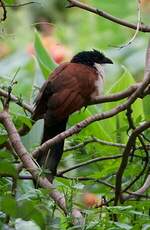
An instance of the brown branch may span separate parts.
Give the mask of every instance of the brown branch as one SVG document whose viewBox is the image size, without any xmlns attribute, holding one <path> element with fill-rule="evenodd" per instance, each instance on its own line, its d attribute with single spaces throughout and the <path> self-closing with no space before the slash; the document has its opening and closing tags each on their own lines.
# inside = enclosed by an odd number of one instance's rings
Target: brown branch
<svg viewBox="0 0 150 230">
<path fill-rule="evenodd" d="M 132 136 L 130 136 L 125 149 L 122 156 L 122 160 L 117 173 L 116 178 L 116 185 L 115 198 L 114 205 L 117 205 L 118 203 L 119 197 L 120 199 L 121 191 L 122 177 L 125 170 L 127 166 L 128 162 L 128 158 L 133 145 L 135 144 L 136 139 L 138 135 L 144 131 L 144 130 L 149 128 L 150 126 L 150 122 L 146 122 L 144 123 L 133 131 L 131 135 Z"/>
<path fill-rule="evenodd" d="M 136 84 L 135 84 L 131 86 L 127 89 L 121 92 L 114 94 L 106 96 L 101 96 L 96 98 L 98 99 L 92 99 L 94 100 L 90 101 L 90 105 L 97 104 L 101 103 L 110 102 L 121 100 L 125 98 L 130 96 L 137 88 L 139 85 L 139 83 L 138 83 Z M 15 96 L 11 94 L 10 95 L 10 100 L 14 102 L 19 105 L 32 114 L 33 112 L 33 106 L 23 102 L 18 98 Z M 9 97 L 8 92 L 4 91 L 6 90 L 0 89 L 0 96 L 7 98 Z M 150 92 L 145 92 L 148 93 Z"/>
<path fill-rule="evenodd" d="M 138 135 L 137 137 L 139 140 L 141 144 L 142 148 L 145 152 L 146 157 L 145 155 L 144 159 L 145 157 L 144 163 L 145 161 L 144 166 L 140 172 L 130 183 L 123 191 L 123 192 L 127 190 L 141 177 L 144 173 L 146 169 L 149 162 L 149 154 L 147 148 L 147 146 L 146 146 L 142 137 L 142 135 Z M 135 130 L 136 126 L 135 128 L 134 122 L 132 116 L 132 109 L 129 107 L 127 110 L 127 117 L 129 125 L 129 131 L 130 129 Z M 136 146 L 133 146 L 133 150 L 134 152 L 136 148 L 134 147 Z M 133 153 L 132 154 L 133 156 Z"/>
<path fill-rule="evenodd" d="M 5 5 L 5 7 L 17 8 L 20 7 L 26 6 L 32 4 L 41 4 L 38 2 L 31 1 L 31 2 L 22 3 L 18 4 L 13 4 Z"/>
<path fill-rule="evenodd" d="M 100 104 L 110 102 L 112 102 L 124 99 L 132 95 L 138 87 L 141 84 L 139 83 L 132 85 L 127 89 L 118 93 L 112 94 L 110 95 L 97 97 L 97 98 L 90 101 L 89 105 Z M 32 114 L 33 112 L 33 106 L 21 101 L 20 99 L 15 96 L 11 94 L 10 95 L 10 100 L 15 102 L 15 103 L 19 105 Z M 2 89 L 0 89 L 0 96 L 7 98 L 9 93 Z M 150 88 L 147 88 L 142 95 L 139 95 L 139 97 L 143 97 L 149 94 L 150 94 Z"/>
<path fill-rule="evenodd" d="M 150 187 L 150 175 L 148 175 L 148 176 L 145 181 L 145 182 L 142 187 L 137 190 L 138 191 L 133 192 L 129 195 L 127 196 L 123 196 L 122 199 L 124 201 L 131 199 L 136 198 L 143 195 Z"/>
<path fill-rule="evenodd" d="M 137 176 L 130 182 L 130 185 L 129 183 L 125 189 L 123 189 L 123 192 L 126 192 L 134 183 L 135 185 L 135 183 L 144 173 L 147 167 L 149 162 L 149 158 L 147 152 L 149 151 L 146 151 L 146 157 L 143 158 L 145 158 L 144 162 L 144 166 Z"/>
<path fill-rule="evenodd" d="M 124 20 L 122 20 L 109 14 L 102 10 L 92 7 L 77 0 L 68 0 L 69 4 L 67 7 L 69 8 L 73 7 L 77 7 L 82 9 L 93 13 L 111 21 L 118 24 L 132 29 L 137 30 L 137 25 L 135 24 L 130 23 Z M 144 32 L 150 32 L 150 27 L 148 26 L 146 26 L 142 24 L 139 27 L 139 31 Z"/>
<path fill-rule="evenodd" d="M 82 163 L 77 164 L 67 169 L 61 171 L 57 173 L 58 176 L 63 175 L 63 174 L 76 169 L 82 167 L 83 167 L 89 164 L 102 161 L 108 160 L 117 159 L 122 157 L 122 155 L 112 155 L 114 156 L 102 157 L 98 157 L 91 160 L 86 161 Z"/>
<path fill-rule="evenodd" d="M 135 199 L 139 198 L 143 198 L 150 199 L 150 196 L 146 195 L 143 195 L 144 192 L 149 189 L 150 185 L 150 175 L 149 175 L 146 180 L 144 184 L 141 188 L 134 192 L 126 191 L 124 192 L 130 195 L 122 195 L 122 200 L 124 201 L 135 198 Z M 109 183 L 108 182 L 101 179 L 97 179 L 90 177 L 70 177 L 61 175 L 57 175 L 57 177 L 60 177 L 67 180 L 80 181 L 90 181 L 90 180 L 96 183 L 99 183 L 104 185 L 114 190 L 115 190 L 115 186 Z M 19 175 L 18 179 L 23 180 L 33 180 L 33 177 L 30 175 Z M 12 175 L 11 175 L 4 173 L 6 174 L 0 174 L 0 176 L 5 177 L 12 177 Z"/>
<path fill-rule="evenodd" d="M 31 113 L 33 112 L 33 110 L 32 106 L 24 102 L 22 102 L 22 100 L 11 94 L 9 96 L 9 93 L 2 89 L 0 89 L 0 97 L 5 97 L 6 98 L 10 97 L 10 100 L 14 102 L 26 110 Z"/>
<path fill-rule="evenodd" d="M 76 181 L 87 181 L 91 180 L 97 183 L 99 183 L 107 186 L 108 187 L 113 188 L 111 189 L 116 189 L 114 188 L 116 187 L 111 184 L 105 181 L 100 179 L 96 179 L 91 177 L 70 177 L 58 174 L 57 173 L 56 177 L 60 177 L 64 179 Z M 33 177 L 30 175 L 19 175 L 19 178 L 17 179 L 24 180 L 33 180 Z M 6 174 L 2 176 L 8 177 L 10 176 Z M 10 177 L 12 177 L 11 175 Z"/>
<path fill-rule="evenodd" d="M 121 92 L 114 94 L 110 95 L 97 97 L 97 98 L 90 101 L 90 105 L 102 103 L 108 102 L 112 102 L 116 101 L 121 100 L 128 97 L 132 95 L 133 91 L 134 93 L 135 91 L 139 85 L 140 84 L 135 84 L 131 86 L 127 89 Z"/>
<path fill-rule="evenodd" d="M 143 174 L 146 169 L 147 166 L 149 162 L 149 155 L 147 147 L 145 143 L 144 142 L 142 135 L 139 135 L 137 136 L 140 142 L 142 147 L 145 152 L 146 156 L 145 157 L 145 161 L 144 166 L 141 171 L 136 177 L 123 191 L 125 191 L 131 187 Z M 147 46 L 147 51 L 146 56 L 145 63 L 144 80 L 150 73 L 150 41 L 149 39 L 148 48 Z M 129 125 L 129 129 L 133 129 L 134 130 L 136 128 L 134 124 L 134 122 L 132 116 L 132 110 L 130 106 L 127 111 L 127 117 Z"/>
<path fill-rule="evenodd" d="M 127 196 L 128 195 L 123 195 L 123 198 L 121 199 L 125 200 L 133 198 L 146 198 L 150 199 L 150 196 L 146 195 L 143 195 L 143 194 L 150 186 L 150 175 L 148 179 L 149 180 L 146 180 L 144 184 L 140 189 L 135 192 L 126 191 L 125 193 L 130 194 L 130 197 L 129 195 Z M 115 190 L 115 186 L 107 182 L 106 180 L 102 179 L 97 179 L 90 177 L 70 177 L 61 175 L 57 177 L 61 177 L 68 180 L 79 181 L 89 181 L 91 180 L 93 182 L 102 184 L 114 190 Z M 115 199 L 113 198 L 112 198 L 113 200 Z M 26 176 L 25 177 L 26 179 Z"/>
<path fill-rule="evenodd" d="M 137 84 L 135 84 L 129 87 L 128 89 L 118 93 L 106 96 L 102 96 L 98 98 L 97 99 L 90 102 L 90 105 L 95 104 L 103 103 L 107 102 L 111 102 L 121 100 L 132 95 L 138 87 L 141 84 L 139 83 Z M 15 96 L 11 94 L 10 95 L 10 100 L 15 102 L 16 103 L 24 109 L 31 113 L 32 115 L 33 110 L 33 106 L 29 105 L 25 103 L 21 100 Z M 30 129 L 28 127 L 24 126 L 19 130 L 18 131 L 21 136 L 26 135 L 29 131 Z M 0 89 L 0 96 L 3 97 L 8 98 L 8 92 L 7 92 L 2 89 Z M 147 87 L 142 95 L 139 95 L 139 97 L 143 97 L 150 93 L 150 87 Z M 6 146 L 7 142 L 0 145 L 0 148 L 2 148 Z"/>
<path fill-rule="evenodd" d="M 64 148 L 64 152 L 66 152 L 82 148 L 89 144 L 93 143 L 97 143 L 103 145 L 111 146 L 121 148 L 125 148 L 126 146 L 125 144 L 117 143 L 116 143 L 105 141 L 95 137 L 91 137 L 93 138 L 86 140 L 83 142 L 76 145 L 74 145 L 65 149 Z"/>
<path fill-rule="evenodd" d="M 57 173 L 57 176 L 62 176 L 63 174 L 73 170 L 77 169 L 81 167 L 83 167 L 90 164 L 97 162 L 108 160 L 119 159 L 117 158 L 122 158 L 122 154 L 118 155 L 114 155 L 106 157 L 99 157 L 86 161 L 85 161 L 82 163 L 77 164 L 67 169 L 61 171 Z M 143 158 L 142 156 L 136 155 L 134 156 L 138 158 Z M 130 156 L 132 157 L 131 153 Z"/>
<path fill-rule="evenodd" d="M 121 197 L 121 191 L 122 177 L 125 170 L 127 166 L 128 162 L 128 158 L 131 150 L 134 145 L 135 147 L 136 138 L 139 137 L 141 143 L 146 153 L 146 157 L 148 153 L 144 143 L 140 136 L 139 135 L 146 129 L 150 127 L 150 122 L 146 122 L 137 128 L 135 129 L 134 125 L 131 118 L 129 118 L 129 124 L 133 130 L 132 134 L 131 135 L 128 140 L 125 150 L 124 149 L 122 160 L 119 168 L 117 173 L 116 180 L 116 187 L 115 196 L 114 205 L 117 205 L 119 200 Z M 147 86 L 145 84 L 145 88 L 149 85 L 150 83 L 150 39 L 149 41 L 147 51 L 146 59 L 145 64 L 145 68 L 143 84 L 144 82 L 146 83 L 147 81 Z M 142 88 L 141 86 L 141 90 L 144 90 L 143 86 Z M 142 169 L 142 174 L 144 169 L 145 171 L 145 166 L 143 170 Z M 127 107 L 129 108 L 131 105 L 131 104 Z M 137 89 L 135 93 L 139 90 Z M 139 177 L 139 176 L 141 173 L 137 176 Z M 132 94 L 131 98 L 133 96 Z M 133 180 L 132 184 L 134 182 Z"/>
<path fill-rule="evenodd" d="M 22 143 L 19 135 L 7 111 L 4 111 L 0 113 L 0 121 L 4 126 L 6 129 L 7 130 L 9 139 L 18 156 L 21 160 L 22 161 L 25 168 L 29 171 L 32 176 L 34 180 L 38 181 L 38 184 L 43 188 L 49 189 L 49 194 L 50 196 L 55 202 L 64 212 L 66 215 L 67 213 L 67 212 L 65 200 L 64 198 L 48 180 L 46 177 L 43 177 L 39 175 L 39 169 L 35 162 L 33 160 L 28 152 Z M 76 209 L 72 211 L 72 216 L 74 220 L 74 222 L 81 221 L 82 223 L 83 219 L 81 213 L 77 210 Z M 76 218 L 77 215 L 77 220 Z"/>
<path fill-rule="evenodd" d="M 3 11 L 3 16 L 0 20 L 1 21 L 5 21 L 7 17 L 7 11 L 4 3 L 3 0 L 0 0 L 0 7 L 2 7 Z"/>
<path fill-rule="evenodd" d="M 49 181 L 45 178 L 43 179 L 40 177 L 38 172 L 39 170 L 37 166 L 33 160 L 31 158 L 29 154 L 21 142 L 21 140 L 14 125 L 11 120 L 10 116 L 9 115 L 6 111 L 2 111 L 4 112 L 0 113 L 0 121 L 4 126 L 6 129 L 8 133 L 9 138 L 13 147 L 21 160 L 22 161 L 24 166 L 31 174 L 35 180 L 38 180 L 39 185 L 43 187 L 48 186 L 49 189 L 52 190 L 50 193 L 52 197 L 56 202 L 58 202 L 58 200 L 55 200 L 56 199 L 54 191 L 55 190 L 53 185 L 49 183 Z M 64 211 L 66 213 L 64 201 L 63 203 L 59 204 Z"/>
<path fill-rule="evenodd" d="M 125 110 L 139 97 L 141 97 L 142 94 L 143 96 L 143 92 L 150 82 L 150 76 L 148 75 L 144 80 L 144 81 L 136 86 L 136 89 L 131 87 L 129 88 L 130 90 L 130 92 L 134 89 L 133 93 L 131 95 L 127 101 L 113 109 L 107 112 L 104 112 L 100 114 L 98 114 L 94 116 L 89 117 L 67 130 L 57 135 L 53 138 L 47 141 L 37 148 L 32 152 L 32 156 L 36 158 L 39 154 L 41 154 L 49 149 L 50 147 L 51 146 L 66 138 L 78 133 L 84 128 L 96 121 L 98 121 L 109 118 Z M 21 163 L 18 167 L 18 171 L 20 171 L 22 169 L 22 165 Z M 149 88 L 148 91 L 149 93 Z"/>
<path fill-rule="evenodd" d="M 107 96 L 106 95 L 104 96 L 97 97 L 97 98 L 90 101 L 89 104 L 89 105 L 100 104 L 108 102 L 112 102 L 124 99 L 131 96 L 136 90 L 140 85 L 142 83 L 137 83 L 133 85 L 132 85 L 127 89 L 121 92 L 113 94 L 111 94 Z M 145 96 L 150 94 L 150 86 L 149 84 L 142 94 L 137 97 L 141 98 L 145 97 Z"/>
<path fill-rule="evenodd" d="M 105 181 L 101 179 L 97 179 L 90 177 L 72 177 L 68 176 L 70 177 L 62 175 L 57 175 L 57 177 L 60 177 L 68 180 L 79 181 L 87 181 L 92 180 L 94 182 L 99 183 L 111 188 L 111 189 L 115 189 L 115 186 L 114 186 L 106 181 Z"/>
<path fill-rule="evenodd" d="M 40 146 L 32 153 L 35 158 L 38 154 L 41 154 L 49 149 L 49 147 L 68 137 L 80 132 L 81 130 L 89 125 L 94 122 L 97 121 L 103 120 L 111 117 L 125 110 L 132 104 L 136 101 L 136 100 L 142 93 L 148 85 L 149 83 L 150 85 L 150 73 L 143 81 L 135 91 L 129 98 L 127 101 L 120 105 L 109 111 L 98 114 L 94 116 L 89 117 L 86 119 L 80 122 L 74 126 L 63 132 L 57 135 L 53 138 L 47 141 Z"/>
<path fill-rule="evenodd" d="M 89 144 L 93 143 L 97 143 L 101 145 L 105 145 L 107 146 L 119 148 L 123 148 L 123 150 L 126 146 L 126 144 L 112 142 L 106 141 L 103 140 L 95 137 L 91 137 L 93 138 L 83 141 L 83 142 L 76 145 L 74 145 L 65 149 L 64 148 L 64 152 L 72 151 L 78 149 L 82 148 Z M 135 150 L 143 150 L 143 147 L 142 146 L 139 146 L 135 147 Z M 145 149 L 150 150 L 150 144 L 148 144 L 144 146 L 147 148 Z M 145 157 L 140 157 L 143 158 Z"/>
</svg>

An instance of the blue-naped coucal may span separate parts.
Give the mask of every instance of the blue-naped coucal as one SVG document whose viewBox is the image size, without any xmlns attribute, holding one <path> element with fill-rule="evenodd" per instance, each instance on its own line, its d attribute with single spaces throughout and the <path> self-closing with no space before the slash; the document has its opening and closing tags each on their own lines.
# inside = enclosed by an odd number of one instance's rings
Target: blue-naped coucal
<svg viewBox="0 0 150 230">
<path fill-rule="evenodd" d="M 103 66 L 105 64 L 112 64 L 112 61 L 103 54 L 96 50 L 91 51 L 85 51 L 81 52 L 74 56 L 70 62 L 67 62 L 60 65 L 55 69 L 41 88 L 39 93 L 36 99 L 34 112 L 33 115 L 33 120 L 44 119 L 44 130 L 42 139 L 42 143 L 62 132 L 66 129 L 66 125 L 69 115 L 76 111 L 80 110 L 83 106 L 87 106 L 91 100 L 101 95 L 102 93 L 104 73 Z M 50 147 L 50 151 L 45 152 L 41 154 L 37 157 L 37 161 L 40 166 L 42 166 L 50 171 L 50 176 L 47 177 L 52 181 L 53 177 L 56 173 L 57 167 L 62 155 L 63 151 L 64 141 L 60 141 L 60 142 Z"/>
</svg>

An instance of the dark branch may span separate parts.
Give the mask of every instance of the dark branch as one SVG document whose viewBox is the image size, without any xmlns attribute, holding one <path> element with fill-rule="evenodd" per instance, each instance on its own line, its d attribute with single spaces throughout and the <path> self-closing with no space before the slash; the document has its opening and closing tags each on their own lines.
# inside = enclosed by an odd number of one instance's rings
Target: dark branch
<svg viewBox="0 0 150 230">
<path fill-rule="evenodd" d="M 106 12 L 96 8 L 92 7 L 77 0 L 68 0 L 69 4 L 67 7 L 69 8 L 73 7 L 77 7 L 82 9 L 93 13 L 100 16 L 113 22 L 132 29 L 134 30 L 137 30 L 137 25 L 135 24 L 130 23 L 124 20 L 122 20 L 107 13 Z M 150 32 L 150 27 L 148 26 L 146 26 L 142 24 L 139 27 L 139 31 L 144 32 Z"/>
<path fill-rule="evenodd" d="M 150 126 L 150 122 L 146 122 L 144 123 L 133 131 L 127 143 L 125 150 L 124 150 L 121 163 L 116 176 L 116 185 L 115 198 L 114 205 L 117 205 L 118 203 L 118 201 L 121 195 L 121 191 L 122 177 L 125 170 L 127 166 L 128 162 L 128 158 L 132 148 L 135 143 L 137 136 L 145 130 L 149 128 Z"/>
<path fill-rule="evenodd" d="M 9 97 L 11 101 L 13 101 L 17 104 L 22 107 L 26 110 L 31 113 L 33 112 L 33 110 L 32 106 L 24 102 L 19 98 L 18 98 L 15 96 L 11 94 L 10 94 L 4 90 L 2 89 L 0 89 L 0 97 L 3 97 L 8 98 Z"/>
<path fill-rule="evenodd" d="M 26 6 L 32 4 L 41 4 L 38 2 L 31 1 L 31 2 L 22 3 L 18 4 L 13 4 L 5 5 L 5 7 L 6 7 L 9 8 L 7 7 L 16 8 Z"/>
<path fill-rule="evenodd" d="M 7 12 L 6 7 L 3 1 L 4 0 L 0 0 L 0 7 L 2 7 L 3 11 L 3 16 L 0 20 L 1 21 L 5 21 L 7 17 Z"/>
<path fill-rule="evenodd" d="M 112 155 L 114 156 L 102 157 L 94 158 L 94 159 L 86 161 L 82 163 L 80 163 L 69 168 L 62 171 L 57 174 L 58 176 L 63 175 L 63 174 L 76 169 L 82 167 L 83 167 L 89 164 L 102 161 L 108 160 L 117 159 L 122 157 L 122 155 Z"/>
</svg>

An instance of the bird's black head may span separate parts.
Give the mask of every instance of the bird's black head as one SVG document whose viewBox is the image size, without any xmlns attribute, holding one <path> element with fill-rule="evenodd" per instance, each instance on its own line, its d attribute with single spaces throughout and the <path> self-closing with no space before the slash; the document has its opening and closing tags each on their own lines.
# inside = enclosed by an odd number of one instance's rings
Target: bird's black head
<svg viewBox="0 0 150 230">
<path fill-rule="evenodd" d="M 84 51 L 79 53 L 72 58 L 71 62 L 74 63 L 79 63 L 94 67 L 95 62 L 96 63 L 101 64 L 113 64 L 113 62 L 108 58 L 104 56 L 104 54 L 94 49 L 93 51 Z"/>
</svg>

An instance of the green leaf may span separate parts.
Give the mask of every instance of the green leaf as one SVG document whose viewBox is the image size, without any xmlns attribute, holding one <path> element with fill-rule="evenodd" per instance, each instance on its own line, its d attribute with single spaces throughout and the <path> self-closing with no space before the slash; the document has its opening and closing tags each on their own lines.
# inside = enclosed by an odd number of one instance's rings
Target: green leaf
<svg viewBox="0 0 150 230">
<path fill-rule="evenodd" d="M 49 75 L 52 71 L 52 70 L 47 67 L 41 60 L 38 59 L 40 58 L 37 58 L 40 68 L 43 74 L 45 79 L 47 79 Z"/>
<path fill-rule="evenodd" d="M 4 0 L 5 3 L 10 4 L 14 3 L 15 0 Z"/>
<path fill-rule="evenodd" d="M 126 134 L 126 130 L 123 134 L 123 132 L 120 132 L 120 128 L 128 126 L 127 125 L 127 120 L 125 112 L 121 112 L 123 113 L 120 113 L 116 116 L 111 118 L 104 121 L 104 126 L 106 131 L 110 132 L 111 131 L 113 139 L 118 142 L 117 138 L 118 138 L 119 135 L 119 142 L 123 142 L 122 143 L 126 142 L 127 135 Z M 128 70 L 124 68 L 124 72 L 120 78 L 114 83 L 107 93 L 110 94 L 117 93 L 122 91 L 126 89 L 133 84 L 135 84 L 135 81 L 133 77 Z M 135 120 L 140 116 L 142 117 L 144 116 L 143 109 L 142 101 L 139 99 L 137 99 L 135 103 L 132 106 L 133 113 L 132 116 Z M 124 102 L 124 100 L 114 102 L 108 103 L 107 102 L 104 106 L 105 110 L 110 110 L 117 106 L 118 106 Z M 117 129 L 117 133 L 116 131 Z"/>
<path fill-rule="evenodd" d="M 2 197 L 0 200 L 0 210 L 4 212 L 8 215 L 10 215 L 14 217 L 16 217 L 17 211 L 17 205 L 16 200 L 11 197 L 5 196 L 6 197 Z"/>
<path fill-rule="evenodd" d="M 13 157 L 11 153 L 6 151 L 0 151 L 0 161 L 5 160 L 3 159 L 11 160 L 9 161 L 13 160 Z"/>
<path fill-rule="evenodd" d="M 5 143 L 7 139 L 7 135 L 0 135 L 0 144 L 1 144 Z"/>
<path fill-rule="evenodd" d="M 53 57 L 50 57 L 43 45 L 39 34 L 36 30 L 35 32 L 35 40 L 34 44 L 36 53 L 36 56 L 42 72 L 45 78 L 47 79 L 51 71 L 53 71 L 57 66 L 57 65 L 52 58 Z"/>
<path fill-rule="evenodd" d="M 132 226 L 127 224 L 124 224 L 119 222 L 115 222 L 113 223 L 121 229 L 125 229 L 128 230 L 132 229 Z"/>
<path fill-rule="evenodd" d="M 16 177 L 17 174 L 15 166 L 10 161 L 6 160 L 1 160 L 0 163 L 0 175 L 6 175 Z"/>
<path fill-rule="evenodd" d="M 19 202 L 18 212 L 18 216 L 23 219 L 29 221 L 27 220 L 32 220 L 42 228 L 40 229 L 45 229 L 45 220 L 41 209 L 37 207 L 39 206 L 38 205 L 37 203 L 30 200 L 24 200 L 23 202 Z"/>
<path fill-rule="evenodd" d="M 31 119 L 25 116 L 22 115 L 18 115 L 20 116 L 17 116 L 17 120 L 21 121 L 22 124 L 24 124 L 30 128 L 32 127 L 32 124 Z"/>
<path fill-rule="evenodd" d="M 147 121 L 150 120 L 150 95 L 149 95 L 145 97 L 144 96 L 143 102 L 143 106 L 145 118 Z"/>
<path fill-rule="evenodd" d="M 93 123 L 88 127 L 87 127 L 80 132 L 80 135 L 87 136 L 95 136 L 104 140 L 111 141 L 112 141 L 112 139 L 108 131 L 106 131 L 102 124 L 104 122 L 102 121 L 98 121 Z M 79 112 L 74 113 L 73 115 L 69 117 L 69 125 L 74 125 L 79 122 L 87 118 L 88 117 L 93 115 L 99 112 L 99 107 L 97 106 L 91 106 L 87 108 L 86 109 L 86 110 Z"/>
</svg>

